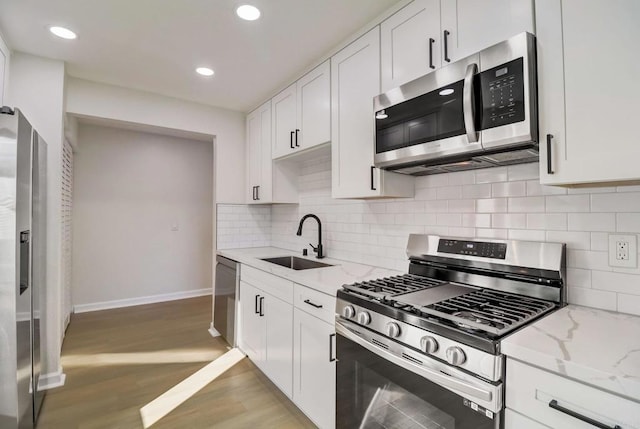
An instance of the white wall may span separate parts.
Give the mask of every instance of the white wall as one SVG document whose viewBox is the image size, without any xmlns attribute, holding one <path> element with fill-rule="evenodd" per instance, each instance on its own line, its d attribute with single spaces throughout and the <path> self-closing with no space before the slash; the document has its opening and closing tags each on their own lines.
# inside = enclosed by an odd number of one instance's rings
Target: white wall
<svg viewBox="0 0 640 429">
<path fill-rule="evenodd" d="M 65 66 L 63 62 L 46 59 L 14 51 L 11 58 L 10 79 L 5 104 L 20 108 L 38 132 L 47 141 L 47 257 L 46 314 L 43 330 L 46 338 L 44 345 L 46 351 L 43 363 L 43 373 L 52 374 L 60 372 L 60 356 L 62 332 L 61 267 L 61 159 L 63 135 L 64 89 Z"/>
<path fill-rule="evenodd" d="M 207 134 L 215 136 L 216 145 L 215 154 L 215 187 L 216 201 L 220 203 L 244 203 L 245 161 L 245 117 L 244 113 L 204 105 L 140 91 L 73 78 L 67 78 L 66 111 L 75 115 L 109 119 Z"/>
<path fill-rule="evenodd" d="M 5 100 L 5 96 L 9 84 L 11 53 L 8 47 L 4 41 L 1 32 L 0 35 L 0 107 L 6 104 Z"/>
<path fill-rule="evenodd" d="M 177 297 L 196 292 L 211 293 L 212 258 L 212 211 L 213 143 L 94 125 L 80 124 L 78 136 L 79 148 L 74 154 L 74 203 L 73 212 L 74 226 L 72 292 L 74 307 L 78 310 L 93 308 L 100 303 L 104 307 L 121 306 L 124 300 L 134 303 L 136 298 L 170 295 Z"/>
<path fill-rule="evenodd" d="M 427 233 L 467 237 L 505 238 L 567 243 L 567 276 L 569 303 L 640 315 L 640 268 L 632 269 L 613 268 L 608 266 L 608 233 L 620 232 L 640 235 L 640 186 L 572 189 L 540 186 L 538 163 L 416 178 L 416 198 L 375 201 L 335 200 L 331 198 L 331 180 L 330 157 L 304 162 L 299 183 L 301 192 L 299 205 L 273 205 L 271 209 L 271 245 L 297 252 L 317 240 L 315 222 L 305 224 L 302 238 L 295 236 L 299 220 L 305 213 L 316 213 L 323 222 L 323 236 L 327 256 L 405 271 L 408 266 L 405 250 L 409 233 Z M 247 242 L 241 229 L 243 219 L 219 221 L 218 234 L 222 237 L 229 233 L 239 235 L 238 244 Z"/>
</svg>

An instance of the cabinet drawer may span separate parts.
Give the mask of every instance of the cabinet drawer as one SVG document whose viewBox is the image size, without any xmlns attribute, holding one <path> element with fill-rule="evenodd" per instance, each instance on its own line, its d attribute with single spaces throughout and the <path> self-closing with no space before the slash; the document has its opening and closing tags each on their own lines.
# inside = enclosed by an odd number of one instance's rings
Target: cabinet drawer
<svg viewBox="0 0 640 429">
<path fill-rule="evenodd" d="M 259 288 L 268 293 L 288 303 L 293 304 L 293 282 L 287 280 L 269 273 L 242 264 L 241 267 L 240 274 L 241 280 L 247 283 Z"/>
<path fill-rule="evenodd" d="M 512 410 L 508 408 L 505 411 L 505 425 L 504 429 L 549 429 L 548 426 L 545 426 L 535 421 Z"/>
<path fill-rule="evenodd" d="M 594 426 L 550 406 L 551 401 L 556 401 L 557 405 L 580 415 L 594 420 L 612 428 L 618 425 L 624 429 L 640 429 L 640 403 L 632 401 L 573 380 L 513 360 L 508 358 L 507 362 L 506 385 L 506 406 L 526 416 L 530 416 L 541 423 L 554 428 L 573 429 L 590 429 Z"/>
<path fill-rule="evenodd" d="M 333 325 L 335 321 L 335 314 L 336 298 L 332 296 L 298 284 L 295 284 L 294 301 L 294 305 L 298 308 L 327 322 Z"/>
</svg>

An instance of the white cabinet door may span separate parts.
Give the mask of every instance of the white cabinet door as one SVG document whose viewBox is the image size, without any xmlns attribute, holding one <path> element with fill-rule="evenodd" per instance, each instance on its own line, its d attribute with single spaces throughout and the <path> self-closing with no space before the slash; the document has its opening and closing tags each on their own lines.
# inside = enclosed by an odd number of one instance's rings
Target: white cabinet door
<svg viewBox="0 0 640 429">
<path fill-rule="evenodd" d="M 7 63 L 6 59 L 5 54 L 1 49 L 0 51 L 0 106 L 4 106 L 4 91 L 5 93 L 4 87 L 6 72 L 5 68 Z"/>
<path fill-rule="evenodd" d="M 265 294 L 263 313 L 264 323 L 266 327 L 265 350 L 265 373 L 288 397 L 292 398 L 293 356 L 293 305 L 283 301 L 268 294 Z"/>
<path fill-rule="evenodd" d="M 441 67 L 440 0 L 415 0 L 390 17 L 381 24 L 381 65 L 382 93 L 392 89 Z"/>
<path fill-rule="evenodd" d="M 261 319 L 259 309 L 260 305 L 261 291 L 248 283 L 240 281 L 240 304 L 241 313 L 240 318 L 241 322 L 240 339 L 240 346 L 250 359 L 258 366 L 262 366 L 265 346 L 265 325 Z"/>
<path fill-rule="evenodd" d="M 297 139 L 300 149 L 307 149 L 330 141 L 331 135 L 330 62 L 328 60 L 301 78 L 297 83 L 297 129 L 298 134 Z"/>
<path fill-rule="evenodd" d="M 271 102 L 269 101 L 248 115 L 246 120 L 247 158 L 247 204 L 268 203 L 273 202 L 273 198 L 272 189 L 273 185 L 271 147 Z"/>
<path fill-rule="evenodd" d="M 295 141 L 296 119 L 296 109 L 297 95 L 296 84 L 293 84 L 272 99 L 272 131 L 273 139 L 272 143 L 274 159 L 292 153 L 296 148 Z"/>
<path fill-rule="evenodd" d="M 295 307 L 294 312 L 294 383 L 293 398 L 296 405 L 322 429 L 330 429 L 335 427 L 335 394 L 336 384 L 335 351 L 335 331 L 334 326 L 323 321 Z"/>
<path fill-rule="evenodd" d="M 331 61 L 332 147 L 332 197 L 337 198 L 366 198 L 386 196 L 413 196 L 413 178 L 394 173 L 384 172 L 374 167 L 374 128 L 373 97 L 380 93 L 380 34 L 378 26 L 349 45 L 332 57 Z"/>
<path fill-rule="evenodd" d="M 620 0 L 613 2 L 602 0 L 581 1 L 577 0 L 543 0 L 536 3 L 538 39 L 540 110 L 540 128 L 541 140 L 550 135 L 551 154 L 546 152 L 547 144 L 541 144 L 541 182 L 545 184 L 572 184 L 599 183 L 640 180 L 640 170 L 637 164 L 640 149 L 636 142 L 638 134 L 634 118 L 640 117 L 640 79 L 640 58 L 632 53 L 637 50 L 637 43 L 640 38 L 640 28 L 637 24 L 640 17 L 640 2 L 633 0 Z M 546 165 L 551 156 L 550 168 Z"/>
<path fill-rule="evenodd" d="M 534 15 L 533 0 L 442 0 L 441 6 L 442 10 L 442 37 L 447 31 L 446 44 L 448 58 L 452 61 L 468 56 L 494 44 L 501 42 L 523 31 L 534 33 Z M 442 47 L 444 56 L 445 41 L 443 40 Z"/>
</svg>

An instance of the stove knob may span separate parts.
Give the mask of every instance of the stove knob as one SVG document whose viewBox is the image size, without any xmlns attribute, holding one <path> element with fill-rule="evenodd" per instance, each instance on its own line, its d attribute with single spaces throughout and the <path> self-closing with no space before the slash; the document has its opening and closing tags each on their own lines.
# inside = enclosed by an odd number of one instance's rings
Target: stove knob
<svg viewBox="0 0 640 429">
<path fill-rule="evenodd" d="M 350 319 L 354 317 L 355 313 L 356 313 L 354 307 L 350 305 L 347 305 L 343 310 L 343 315 L 346 319 Z"/>
<path fill-rule="evenodd" d="M 446 359 L 451 365 L 458 366 L 464 364 L 466 360 L 466 356 L 464 352 L 460 347 L 455 346 L 453 347 L 449 347 L 446 351 Z"/>
<path fill-rule="evenodd" d="M 366 325 L 370 324 L 371 320 L 370 314 L 368 312 L 364 311 L 360 311 L 357 316 L 357 322 L 362 325 Z"/>
<path fill-rule="evenodd" d="M 401 332 L 400 326 L 398 324 L 393 322 L 389 322 L 388 324 L 387 322 L 386 328 L 387 336 L 392 337 L 390 338 L 395 338 L 399 336 Z"/>
<path fill-rule="evenodd" d="M 427 353 L 431 354 L 435 353 L 438 349 L 439 345 L 437 341 L 434 337 L 430 336 L 425 336 L 421 338 L 420 343 L 421 348 Z"/>
</svg>

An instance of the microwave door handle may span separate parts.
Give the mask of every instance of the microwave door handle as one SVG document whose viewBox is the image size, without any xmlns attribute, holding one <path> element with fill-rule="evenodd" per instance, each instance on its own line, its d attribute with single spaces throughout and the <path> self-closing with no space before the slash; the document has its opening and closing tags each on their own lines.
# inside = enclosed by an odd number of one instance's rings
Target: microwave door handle
<svg viewBox="0 0 640 429">
<path fill-rule="evenodd" d="M 475 127 L 474 96 L 473 80 L 474 76 L 477 72 L 477 64 L 468 64 L 464 80 L 463 93 L 463 113 L 466 133 L 469 143 L 473 143 L 478 142 L 478 134 Z"/>
<path fill-rule="evenodd" d="M 477 400 L 488 402 L 493 400 L 493 393 L 484 389 L 475 386 L 462 380 L 457 379 L 435 370 L 419 366 L 399 357 L 388 351 L 371 343 L 355 334 L 351 332 L 347 325 L 352 323 L 340 320 L 335 323 L 336 332 L 351 341 L 367 349 L 371 352 L 405 369 L 447 389 L 452 389 L 463 393 Z"/>
</svg>

